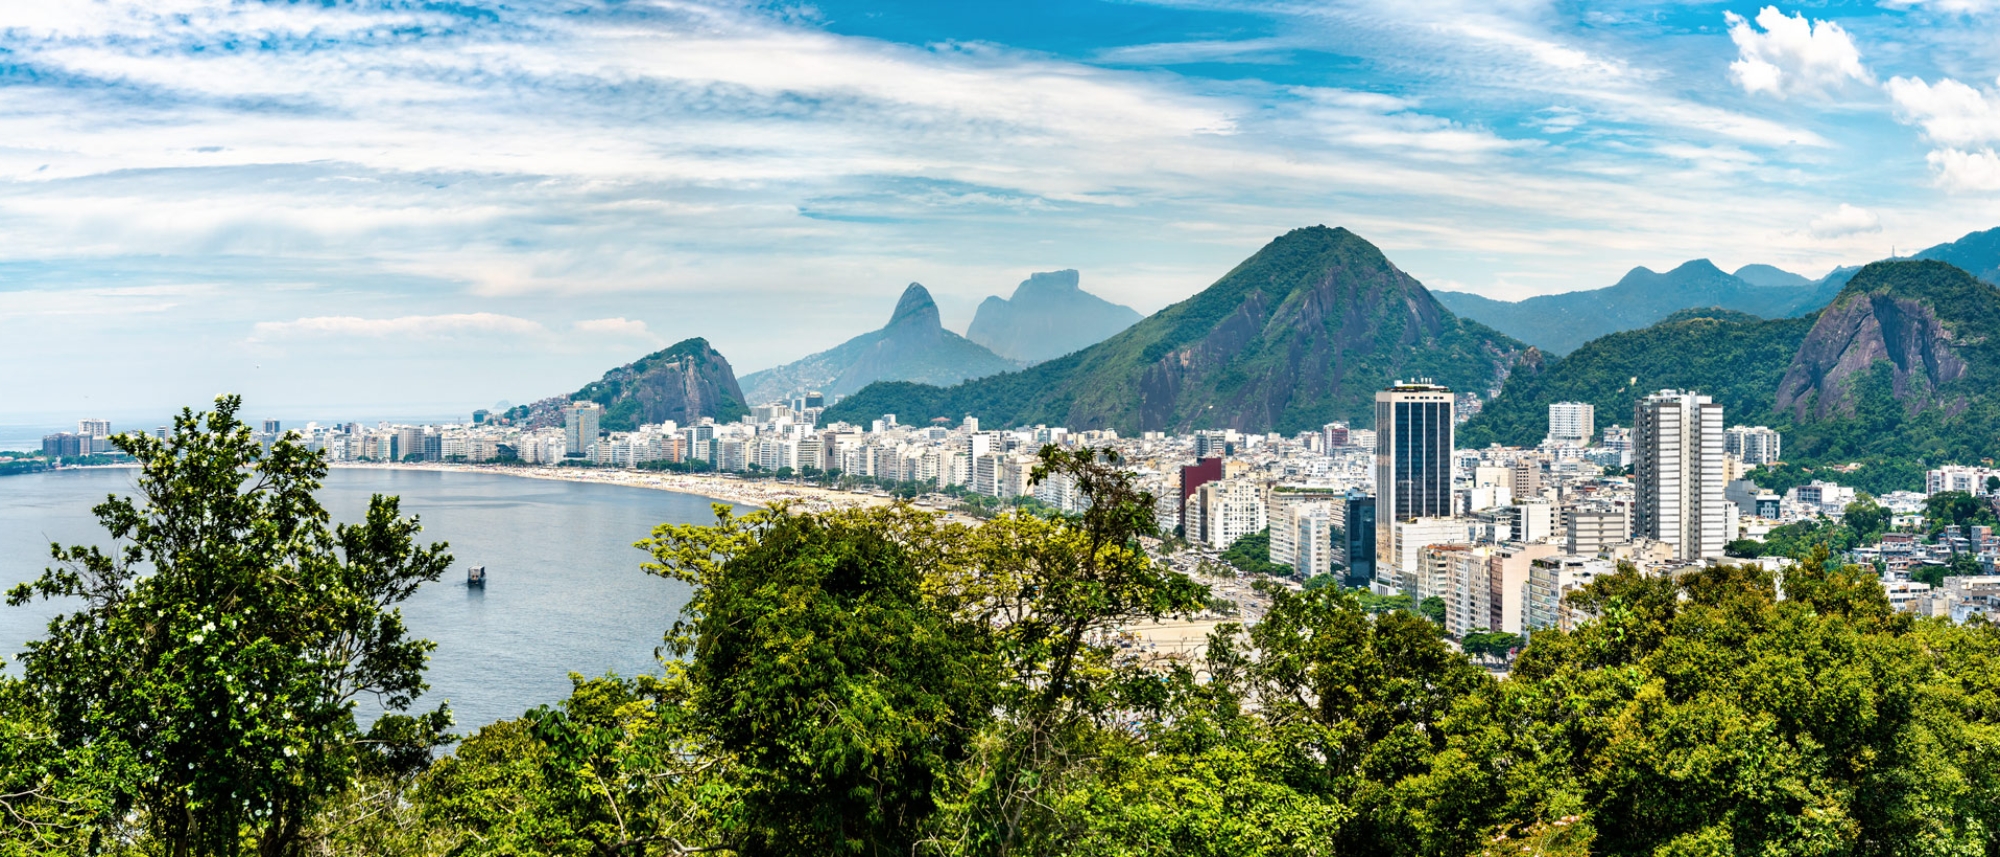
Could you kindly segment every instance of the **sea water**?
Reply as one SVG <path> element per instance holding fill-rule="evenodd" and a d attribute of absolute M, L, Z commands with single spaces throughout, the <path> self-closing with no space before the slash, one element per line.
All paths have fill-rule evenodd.
<path fill-rule="evenodd" d="M 473 473 L 375 469 L 335 469 L 318 496 L 336 522 L 360 522 L 372 493 L 400 496 L 403 514 L 421 517 L 424 542 L 447 541 L 455 562 L 441 580 L 423 586 L 401 609 L 412 634 L 436 642 L 426 677 L 431 689 L 417 702 L 420 710 L 448 700 L 461 733 L 567 697 L 572 672 L 584 675 L 658 673 L 657 648 L 689 594 L 685 585 L 645 573 L 639 566 L 649 557 L 631 545 L 663 522 L 712 522 L 708 498 L 640 488 Z M 89 509 L 111 493 L 133 494 L 136 470 L 109 468 L 62 471 L 0 478 L 0 588 L 33 579 L 49 564 L 49 543 L 109 545 Z M 0 606 L 0 653 L 13 662 L 25 641 L 42 636 L 50 617 L 76 604 L 37 601 L 23 607 Z M 484 589 L 465 586 L 467 567 L 485 565 L 489 579 Z"/>

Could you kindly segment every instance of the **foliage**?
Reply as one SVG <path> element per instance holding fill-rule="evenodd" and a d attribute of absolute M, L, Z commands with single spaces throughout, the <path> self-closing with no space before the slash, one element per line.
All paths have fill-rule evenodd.
<path fill-rule="evenodd" d="M 1967 492 L 1959 491 L 1942 491 L 1926 498 L 1924 514 L 1930 535 L 1935 536 L 1948 526 L 1995 525 L 1997 522 L 1992 506 Z"/>
<path fill-rule="evenodd" d="M 1446 619 L 1446 606 L 1442 598 L 1437 596 L 1425 597 L 1418 605 L 1417 613 L 1440 627 L 1444 626 Z"/>
<path fill-rule="evenodd" d="M 22 659 L 26 689 L 44 707 L 51 750 L 63 758 L 98 758 L 132 772 L 107 796 L 119 810 L 137 809 L 149 832 L 173 854 L 234 854 L 248 837 L 265 854 L 292 850 L 322 803 L 364 768 L 420 766 L 450 717 L 442 708 L 415 719 L 391 712 L 365 734 L 354 720 L 353 701 L 366 694 L 392 712 L 406 711 L 424 688 L 421 673 L 430 642 L 407 638 L 396 604 L 442 573 L 450 561 L 442 545 L 420 546 L 415 519 L 401 519 L 394 498 L 374 497 L 363 523 L 333 527 L 313 496 L 326 470 L 323 459 L 284 439 L 264 451 L 236 415 L 241 401 L 226 396 L 206 415 L 183 411 L 167 439 L 127 433 L 114 442 L 140 462 L 139 502 L 115 495 L 93 509 L 115 547 L 51 547 L 56 566 L 8 594 L 14 606 L 39 598 L 68 600 L 78 609 L 51 619 L 45 638 L 28 643 Z"/>
<path fill-rule="evenodd" d="M 1293 575 L 1295 568 L 1269 561 L 1270 545 L 1270 531 L 1268 527 L 1255 533 L 1242 536 L 1221 553 L 1222 560 L 1243 573 L 1284 577 Z"/>
<path fill-rule="evenodd" d="M 1460 642 L 1461 649 L 1470 655 L 1482 657 L 1505 658 L 1514 650 L 1522 646 L 1525 641 L 1519 634 L 1485 631 L 1467 633 Z"/>

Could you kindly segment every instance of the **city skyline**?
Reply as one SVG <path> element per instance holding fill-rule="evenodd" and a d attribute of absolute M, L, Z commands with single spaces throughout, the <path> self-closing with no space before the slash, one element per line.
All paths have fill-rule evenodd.
<path fill-rule="evenodd" d="M 774 7 L 578 5 L 558 11 L 474 3 L 423 9 L 177 3 L 13 4 L 0 11 L 0 42 L 21 72 L 0 88 L 10 147 L 0 154 L 2 357 L 68 367 L 89 382 L 12 373 L 0 390 L 0 423 L 91 410 L 86 391 L 156 413 L 230 389 L 286 414 L 317 405 L 409 414 L 449 390 L 454 410 L 565 390 L 669 341 L 705 335 L 747 374 L 870 330 L 881 305 L 912 280 L 932 288 L 948 327 L 963 331 L 974 304 L 1035 272 L 1077 267 L 1090 291 L 1150 313 L 1201 288 L 1270 236 L 1311 222 L 1350 226 L 1430 286 L 1508 297 L 1607 285 L 1634 265 L 1663 270 L 1691 258 L 1776 264 L 1809 276 L 2000 224 L 1994 51 L 1975 36 L 1993 22 L 1986 4 L 1681 5 L 1399 4 L 1395 7 L 1076 3 L 949 11 L 914 3 Z"/>

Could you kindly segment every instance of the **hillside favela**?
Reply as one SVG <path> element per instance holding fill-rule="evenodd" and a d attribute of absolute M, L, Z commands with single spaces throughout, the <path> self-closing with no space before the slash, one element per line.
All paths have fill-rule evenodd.
<path fill-rule="evenodd" d="M 1021 4 L 170 0 L 0 3 L 0 459 L 0 857 L 679 857 L 710 856 L 2000 857 L 2000 40 L 2000 5 L 1976 0 L 1812 3 L 1207 3 L 1059 0 Z"/>

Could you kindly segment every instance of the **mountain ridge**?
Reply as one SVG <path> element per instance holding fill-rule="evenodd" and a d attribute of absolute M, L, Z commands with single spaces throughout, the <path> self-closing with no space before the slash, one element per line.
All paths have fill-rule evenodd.
<path fill-rule="evenodd" d="M 798 390 L 818 390 L 829 397 L 847 395 L 879 380 L 901 380 L 936 383 L 950 383 L 1018 368 L 1018 364 L 944 328 L 936 305 L 925 286 L 912 282 L 902 291 L 888 322 L 881 328 L 855 337 L 835 347 L 786 364 L 746 375 L 742 380 L 747 400 L 759 403 L 777 401 Z"/>
<path fill-rule="evenodd" d="M 641 425 L 671 420 L 682 425 L 693 424 L 704 416 L 727 422 L 748 413 L 742 391 L 727 360 L 702 337 L 693 337 L 606 372 L 602 378 L 588 384 L 567 398 L 571 401 L 590 400 L 605 408 L 600 424 L 607 431 L 629 431 Z"/>
<path fill-rule="evenodd" d="M 1339 418 L 1372 423 L 1374 391 L 1398 377 L 1426 376 L 1481 395 L 1496 389 L 1518 361 L 1539 359 L 1527 345 L 1454 315 L 1371 244 L 1346 229 L 1317 226 L 1293 230 L 1271 241 L 1205 289 L 1090 347 L 1035 366 L 947 388 L 916 384 L 875 384 L 827 411 L 826 419 L 867 420 L 890 412 L 909 422 L 974 413 L 996 425 L 1043 423 L 1126 432 L 1199 428 L 1298 431 Z"/>

